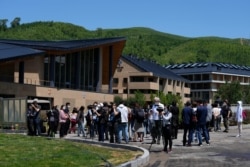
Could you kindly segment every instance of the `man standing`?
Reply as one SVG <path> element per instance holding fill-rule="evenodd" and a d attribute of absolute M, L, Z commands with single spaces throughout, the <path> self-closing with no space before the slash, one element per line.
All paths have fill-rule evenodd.
<path fill-rule="evenodd" d="M 128 128 L 128 115 L 130 112 L 130 110 L 125 106 L 123 101 L 122 100 L 117 108 L 116 109 L 114 105 L 114 114 L 116 115 L 120 114 L 121 121 L 118 124 L 118 141 L 116 142 L 121 143 L 122 137 L 123 134 L 124 136 L 124 138 L 127 145 L 129 143 Z"/>
<path fill-rule="evenodd" d="M 41 123 L 40 114 L 39 116 L 40 112 L 41 106 L 38 105 L 38 99 L 34 99 L 32 104 L 31 104 L 33 111 L 34 115 L 33 120 L 34 118 L 34 131 L 35 135 L 40 136 L 41 134 Z"/>
<path fill-rule="evenodd" d="M 222 131 L 228 133 L 229 129 L 229 120 L 230 112 L 230 108 L 229 104 L 227 100 L 226 99 L 223 103 L 222 108 L 221 106 L 221 111 L 223 119 L 223 121 L 225 129 L 226 130 Z"/>
<path fill-rule="evenodd" d="M 157 144 L 160 144 L 160 140 L 162 135 L 162 120 L 160 115 L 159 114 L 159 112 L 162 112 L 157 110 L 159 108 L 157 107 L 164 108 L 164 105 L 160 103 L 160 101 L 159 97 L 155 97 L 154 99 L 154 103 L 151 110 L 152 120 L 153 118 L 152 133 L 152 140 L 153 138 L 152 143 L 155 144 L 156 142 L 156 138 L 157 140 Z"/>
<path fill-rule="evenodd" d="M 174 101 L 173 100 L 172 105 L 170 108 L 170 112 L 172 113 L 172 129 L 173 133 L 172 137 L 175 139 L 177 139 L 178 134 L 179 118 L 179 109 L 176 105 L 176 102 Z"/>
<path fill-rule="evenodd" d="M 206 126 L 206 120 L 208 112 L 208 111 L 207 107 L 203 105 L 202 100 L 198 100 L 197 103 L 198 104 L 197 109 L 197 120 L 198 120 L 197 124 L 197 128 L 199 144 L 197 145 L 202 146 L 202 134 L 204 135 L 206 143 L 208 144 L 206 145 L 210 145 L 207 131 Z"/>
<path fill-rule="evenodd" d="M 183 137 L 183 146 L 186 146 L 187 134 L 188 131 L 188 146 L 191 146 L 191 144 L 193 133 L 193 129 L 190 124 L 191 122 L 191 118 L 193 113 L 193 109 L 192 109 L 190 101 L 187 101 L 184 108 L 183 107 L 182 114 L 183 126 L 184 130 Z"/>

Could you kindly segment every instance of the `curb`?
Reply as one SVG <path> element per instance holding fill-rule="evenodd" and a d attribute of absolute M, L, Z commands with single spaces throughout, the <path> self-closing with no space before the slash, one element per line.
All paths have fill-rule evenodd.
<path fill-rule="evenodd" d="M 83 139 L 77 139 L 67 138 L 67 137 L 64 139 L 76 142 L 81 142 L 89 144 L 99 145 L 108 147 L 117 148 L 125 149 L 133 151 L 142 151 L 143 153 L 143 155 L 136 158 L 135 160 L 129 161 L 118 166 L 116 167 L 135 167 L 147 165 L 149 162 L 149 151 L 147 149 L 140 147 L 132 145 L 118 144 L 109 143 L 105 143 L 101 142 Z"/>

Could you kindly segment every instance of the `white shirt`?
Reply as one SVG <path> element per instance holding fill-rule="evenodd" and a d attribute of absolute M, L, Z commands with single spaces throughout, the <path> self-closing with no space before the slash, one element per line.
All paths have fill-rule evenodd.
<path fill-rule="evenodd" d="M 121 116 L 121 123 L 127 123 L 128 121 L 128 114 L 129 110 L 128 109 L 125 105 L 121 104 L 117 107 L 117 111 L 120 112 Z"/>
<path fill-rule="evenodd" d="M 159 115 L 159 111 L 158 113 L 157 109 L 159 105 L 165 106 L 164 105 L 160 103 L 158 104 L 154 104 L 152 107 L 152 111 L 151 109 L 152 116 L 153 118 L 151 119 L 156 120 L 160 120 Z"/>

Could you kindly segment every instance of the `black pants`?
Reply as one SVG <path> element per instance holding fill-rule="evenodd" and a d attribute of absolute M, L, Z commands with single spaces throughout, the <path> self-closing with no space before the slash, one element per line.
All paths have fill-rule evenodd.
<path fill-rule="evenodd" d="M 53 121 L 50 121 L 49 124 L 48 136 L 53 137 L 54 137 L 55 133 L 56 135 L 57 127 L 57 122 Z"/>
<path fill-rule="evenodd" d="M 168 125 L 162 128 L 162 132 L 164 139 L 164 151 L 169 151 L 167 150 L 168 148 L 168 144 L 169 146 L 169 150 L 172 150 L 172 129 L 170 125 Z"/>
<path fill-rule="evenodd" d="M 35 135 L 34 127 L 34 123 L 33 118 L 27 118 L 27 123 L 28 131 L 28 135 L 32 135 L 31 136 Z"/>
<path fill-rule="evenodd" d="M 177 139 L 178 133 L 178 125 L 173 125 L 172 128 L 172 137 L 175 139 Z"/>
<path fill-rule="evenodd" d="M 161 136 L 162 134 L 161 135 L 162 129 L 162 121 L 160 120 L 154 120 L 154 126 L 152 128 L 152 133 L 153 141 L 156 141 L 157 138 L 157 143 L 161 142 L 160 141 Z"/>
<path fill-rule="evenodd" d="M 65 135 L 66 123 L 62 122 L 60 124 L 60 129 L 59 133 L 60 137 L 64 137 Z"/>

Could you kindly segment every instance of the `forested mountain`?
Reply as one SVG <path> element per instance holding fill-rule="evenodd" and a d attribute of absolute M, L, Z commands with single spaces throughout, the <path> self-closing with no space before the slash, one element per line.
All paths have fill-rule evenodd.
<path fill-rule="evenodd" d="M 234 39 L 214 37 L 190 38 L 161 32 L 153 30 L 153 29 L 137 27 L 133 28 L 115 29 L 106 29 L 98 28 L 93 31 L 88 30 L 83 27 L 68 23 L 56 22 L 50 21 L 52 22 L 40 22 L 26 23 L 3 29 L 0 28 L 0 39 L 16 39 L 39 40 L 70 40 L 77 39 L 98 38 L 115 37 L 122 36 L 128 38 L 124 49 L 123 54 L 129 54 L 143 58 L 154 60 L 163 65 L 168 64 L 188 62 L 219 62 L 243 65 L 250 65 L 250 39 Z"/>

